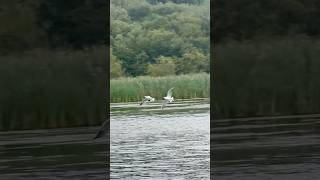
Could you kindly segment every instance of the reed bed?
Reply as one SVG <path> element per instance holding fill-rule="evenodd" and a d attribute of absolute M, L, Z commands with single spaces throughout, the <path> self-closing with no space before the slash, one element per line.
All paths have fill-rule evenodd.
<path fill-rule="evenodd" d="M 38 49 L 21 54 L 12 56 L 5 56 L 0 58 L 0 130 L 38 129 L 43 128 L 48 128 L 67 127 L 97 125 L 103 121 L 106 113 L 106 75 L 107 61 L 108 55 L 105 47 L 100 47 L 81 51 L 53 51 Z"/>
<path fill-rule="evenodd" d="M 240 117 L 281 115 L 319 113 L 320 111 L 320 68 L 320 40 L 301 35 L 302 36 L 293 36 L 273 38 L 257 39 L 242 42 L 230 41 L 215 45 L 213 77 L 214 77 L 213 83 L 214 87 L 213 96 L 213 106 L 212 108 L 215 113 L 215 117 L 221 118 Z"/>
<path fill-rule="evenodd" d="M 174 86 L 173 94 L 174 98 L 178 99 L 193 98 L 205 98 L 209 97 L 210 85 L 210 79 L 209 74 L 205 73 L 200 73 L 198 74 L 174 75 L 159 77 L 142 76 L 140 77 L 124 77 L 116 79 L 112 79 L 110 83 L 110 102 L 114 103 L 117 102 L 134 102 L 141 101 L 145 95 L 149 95 L 159 100 L 166 95 L 168 89 Z"/>

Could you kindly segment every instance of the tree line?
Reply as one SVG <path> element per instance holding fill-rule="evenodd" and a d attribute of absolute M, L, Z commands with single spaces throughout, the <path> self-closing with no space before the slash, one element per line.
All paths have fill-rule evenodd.
<path fill-rule="evenodd" d="M 111 27 L 111 32 L 110 36 L 111 44 L 111 58 L 110 63 L 111 77 L 149 75 L 156 76 L 204 72 L 209 72 L 210 24 L 210 11 L 209 0 L 203 1 L 178 1 L 134 0 L 112 0 L 110 9 Z"/>
<path fill-rule="evenodd" d="M 88 47 L 102 45 L 106 43 L 107 35 L 106 37 L 107 12 L 108 10 L 107 1 L 103 0 L 72 0 L 68 1 L 58 0 L 37 0 L 29 1 L 12 0 L 8 1 L 0 1 L 0 19 L 2 23 L 0 30 L 0 55 L 6 55 L 15 54 L 30 50 L 37 48 L 56 49 L 82 49 Z"/>
<path fill-rule="evenodd" d="M 218 43 L 224 40 L 228 40 L 232 39 L 242 41 L 240 40 L 252 39 L 260 36 L 277 37 L 292 34 L 304 34 L 314 38 L 318 38 L 320 34 L 320 2 L 317 0 L 284 0 L 280 1 L 276 0 L 261 0 L 257 1 L 251 0 L 214 0 L 212 4 L 212 10 L 214 21 L 212 29 L 214 34 L 214 42 Z"/>

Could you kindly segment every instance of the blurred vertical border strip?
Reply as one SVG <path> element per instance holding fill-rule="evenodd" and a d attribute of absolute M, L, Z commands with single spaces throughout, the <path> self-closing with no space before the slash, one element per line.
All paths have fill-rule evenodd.
<path fill-rule="evenodd" d="M 110 27 L 111 29 L 110 22 L 110 1 L 107 1 L 107 24 L 106 26 L 107 30 L 107 36 L 106 40 L 107 50 L 108 58 L 106 61 L 106 72 L 105 81 L 106 87 L 105 94 L 106 104 L 105 102 L 106 110 L 106 114 L 105 118 L 107 119 L 108 133 L 106 134 L 107 136 L 107 157 L 106 161 L 107 171 L 107 179 L 110 179 L 110 46 Z"/>
<path fill-rule="evenodd" d="M 213 63 L 214 65 L 214 38 L 213 33 L 214 35 L 213 28 L 214 19 L 213 14 L 213 10 L 214 0 L 210 0 L 210 73 L 209 71 L 210 75 L 210 179 L 214 178 L 213 177 L 213 170 L 212 172 L 213 164 L 213 145 L 212 141 L 213 129 L 214 111 L 214 98 L 213 94 L 214 89 L 213 84 L 214 86 L 214 77 L 213 72 L 214 68 Z"/>

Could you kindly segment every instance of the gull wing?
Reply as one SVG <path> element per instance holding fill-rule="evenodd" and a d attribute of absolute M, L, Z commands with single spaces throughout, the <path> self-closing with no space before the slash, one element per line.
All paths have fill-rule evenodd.
<path fill-rule="evenodd" d="M 170 88 L 167 93 L 167 97 L 172 97 L 172 90 L 175 88 Z"/>
<path fill-rule="evenodd" d="M 161 109 L 163 109 L 169 101 L 170 100 L 165 99 L 162 104 Z"/>
<path fill-rule="evenodd" d="M 142 105 L 148 100 L 147 96 L 146 95 L 145 97 L 141 103 L 139 104 Z"/>
<path fill-rule="evenodd" d="M 107 119 L 103 124 L 102 126 L 96 134 L 97 135 L 93 138 L 95 139 L 99 138 L 105 135 L 106 134 L 108 129 L 109 129 L 108 124 L 109 126 L 108 121 Z"/>

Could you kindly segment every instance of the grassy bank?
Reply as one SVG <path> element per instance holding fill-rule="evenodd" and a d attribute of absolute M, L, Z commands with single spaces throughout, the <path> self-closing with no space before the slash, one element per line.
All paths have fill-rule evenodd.
<path fill-rule="evenodd" d="M 238 42 L 234 41 L 229 41 L 224 43 L 216 44 L 214 54 L 214 63 L 213 76 L 214 80 L 213 84 L 214 88 L 214 109 L 216 117 L 262 116 L 270 115 L 320 113 L 320 68 L 320 39 L 313 39 L 303 36 L 289 36 L 280 38 L 269 38 Z"/>
<path fill-rule="evenodd" d="M 177 76 L 175 75 L 171 76 L 157 77 L 153 77 L 145 76 L 133 78 L 132 77 L 128 77 L 116 79 L 112 79 L 110 83 L 110 102 L 124 102 L 141 101 L 144 95 L 149 95 L 159 100 L 166 95 L 167 90 L 172 87 L 174 87 L 173 95 L 175 99 L 186 98 L 196 98 L 209 97 L 209 93 L 210 81 L 209 74 L 203 73 L 199 74 L 193 74 L 181 75 Z"/>
<path fill-rule="evenodd" d="M 4 56 L 0 58 L 0 130 L 27 129 L 32 129 L 93 125 L 100 124 L 104 118 L 106 105 L 105 100 L 106 88 L 105 83 L 106 65 L 108 56 L 105 49 L 108 47 L 101 47 L 82 51 L 52 51 L 40 49 L 13 56 Z"/>

